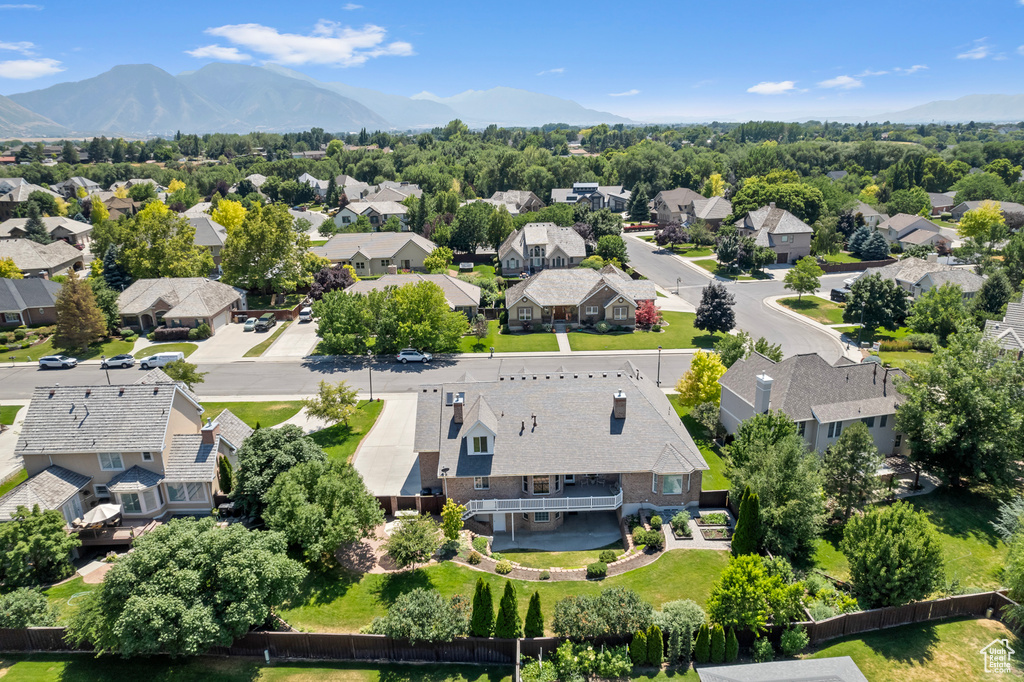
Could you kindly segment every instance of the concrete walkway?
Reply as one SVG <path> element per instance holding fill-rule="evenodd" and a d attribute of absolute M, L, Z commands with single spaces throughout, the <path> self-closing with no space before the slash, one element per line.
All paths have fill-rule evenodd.
<path fill-rule="evenodd" d="M 556 332 L 555 334 L 558 345 L 559 353 L 573 353 L 569 342 L 568 336 L 566 332 Z"/>
<path fill-rule="evenodd" d="M 377 496 L 415 495 L 421 490 L 420 476 L 418 459 L 414 450 L 417 393 L 393 394 L 387 397 L 382 411 L 371 431 L 364 437 L 353 458 L 353 465 L 361 475 L 369 491 Z"/>
<path fill-rule="evenodd" d="M 12 425 L 4 430 L 0 437 L 0 483 L 22 469 L 24 465 L 21 457 L 15 455 L 15 447 L 24 421 L 28 411 L 29 400 L 9 400 L 5 399 L 2 404 L 6 406 L 17 405 L 23 406 L 18 412 Z"/>
<path fill-rule="evenodd" d="M 264 353 L 262 357 L 271 358 L 299 358 L 304 357 L 312 353 L 318 341 L 316 324 L 311 322 L 301 323 L 295 321 L 290 324 Z"/>

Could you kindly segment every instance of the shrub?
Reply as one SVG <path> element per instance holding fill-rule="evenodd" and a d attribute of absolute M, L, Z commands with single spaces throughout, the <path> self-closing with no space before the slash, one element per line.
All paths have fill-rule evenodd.
<path fill-rule="evenodd" d="M 20 341 L 24 339 L 26 335 L 25 331 L 20 329 L 19 329 L 14 332 L 14 339 L 18 341 Z"/>
<path fill-rule="evenodd" d="M 497 562 L 499 562 L 503 560 L 503 555 L 499 553 L 495 552 L 491 552 L 491 558 L 495 560 Z"/>
<path fill-rule="evenodd" d="M 195 341 L 199 339 L 199 334 L 198 329 L 194 328 L 188 330 L 188 341 Z"/>
<path fill-rule="evenodd" d="M 198 333 L 198 337 L 201 339 L 206 339 L 210 337 L 212 333 L 210 326 L 206 323 L 201 323 L 196 329 Z"/>
<path fill-rule="evenodd" d="M 595 324 L 595 328 L 598 333 L 604 334 L 608 332 L 611 326 L 606 322 L 602 320 L 603 321 L 599 321 Z"/>
<path fill-rule="evenodd" d="M 826 604 L 819 602 L 814 602 L 808 609 L 812 617 L 816 621 L 820 621 L 835 616 L 836 614 L 835 610 Z"/>
<path fill-rule="evenodd" d="M 650 521 L 650 525 L 653 530 L 658 531 L 662 528 L 662 516 L 656 515 L 651 517 Z"/>
<path fill-rule="evenodd" d="M 56 611 L 50 605 L 45 595 L 37 589 L 24 587 L 0 596 L 0 627 L 16 629 L 31 627 L 53 626 L 57 624 Z"/>
<path fill-rule="evenodd" d="M 662 325 L 658 324 L 654 324 L 653 326 L 652 324 L 651 331 L 654 332 L 661 332 L 662 328 Z"/>
<path fill-rule="evenodd" d="M 670 525 L 674 533 L 681 536 L 691 536 L 691 531 L 689 524 L 691 517 L 690 512 L 683 510 L 674 515 L 670 521 Z"/>
<path fill-rule="evenodd" d="M 151 340 L 160 342 L 165 341 L 183 341 L 188 339 L 190 329 L 183 327 L 166 328 L 162 326 L 154 330 L 150 335 Z"/>
<path fill-rule="evenodd" d="M 707 623 L 700 625 L 694 646 L 694 658 L 697 663 L 707 663 L 710 659 L 710 633 Z"/>
<path fill-rule="evenodd" d="M 646 529 L 640 527 L 636 527 L 632 532 L 632 536 L 634 545 L 639 546 L 646 544 L 646 539 L 647 533 Z"/>
<path fill-rule="evenodd" d="M 129 327 L 119 328 L 119 335 L 123 337 L 135 335 L 135 331 Z"/>
<path fill-rule="evenodd" d="M 739 643 L 734 628 L 729 628 L 726 639 L 725 658 L 725 663 L 730 663 L 734 662 L 738 659 L 739 651 Z"/>
<path fill-rule="evenodd" d="M 546 570 L 545 570 L 540 573 L 539 578 L 541 580 L 549 580 L 550 578 L 550 571 Z"/>
<path fill-rule="evenodd" d="M 726 646 L 724 628 L 719 624 L 715 624 L 712 629 L 710 647 L 710 658 L 711 662 L 720 664 L 725 662 L 726 652 Z"/>
<path fill-rule="evenodd" d="M 811 574 L 804 580 L 805 590 L 809 596 L 814 597 L 820 592 L 828 588 L 829 584 L 827 580 L 823 576 L 816 574 Z"/>
<path fill-rule="evenodd" d="M 473 538 L 472 543 L 473 549 L 480 553 L 484 555 L 487 551 L 487 539 L 484 537 L 478 536 Z"/>
<path fill-rule="evenodd" d="M 476 565 L 480 564 L 482 560 L 482 556 L 479 552 L 474 550 L 469 553 L 467 560 L 471 565 Z"/>
<path fill-rule="evenodd" d="M 542 323 L 541 326 L 541 330 L 546 333 L 550 333 L 552 331 L 552 327 L 551 325 L 546 323 Z"/>
<path fill-rule="evenodd" d="M 909 343 L 914 350 L 929 352 L 933 351 L 939 346 L 938 337 L 934 334 L 909 334 L 903 339 Z"/>
<path fill-rule="evenodd" d="M 635 591 L 620 587 L 604 589 L 599 595 L 570 595 L 555 603 L 552 629 L 557 636 L 578 640 L 606 634 L 623 636 L 641 629 L 645 631 L 653 621 L 653 607 L 642 599 Z"/>
<path fill-rule="evenodd" d="M 660 531 L 651 530 L 646 532 L 645 543 L 646 547 L 650 550 L 659 551 L 664 548 L 665 541 L 664 537 Z"/>
<path fill-rule="evenodd" d="M 27 349 L 31 347 L 31 343 L 27 341 L 23 341 L 20 345 L 21 349 Z"/>
<path fill-rule="evenodd" d="M 638 515 L 634 514 L 626 517 L 625 521 L 628 529 L 632 533 L 637 527 L 642 526 Z"/>
<path fill-rule="evenodd" d="M 795 627 L 785 630 L 781 636 L 780 647 L 782 655 L 793 657 L 800 653 L 809 644 L 809 638 L 803 627 Z"/>
<path fill-rule="evenodd" d="M 769 640 L 765 638 L 760 638 L 755 641 L 753 647 L 753 658 L 756 663 L 771 662 L 774 658 L 774 651 Z"/>
<path fill-rule="evenodd" d="M 125 342 L 134 343 L 138 339 L 137 335 L 133 334 L 122 337 L 122 338 Z"/>
<path fill-rule="evenodd" d="M 507 560 L 502 560 L 497 563 L 495 568 L 495 572 L 501 575 L 507 575 L 512 572 L 513 568 L 512 563 Z"/>
<path fill-rule="evenodd" d="M 657 625 L 651 625 L 647 631 L 647 664 L 653 666 L 660 666 L 664 658 L 664 641 L 662 633 L 660 629 Z"/>
<path fill-rule="evenodd" d="M 611 563 L 615 561 L 618 555 L 618 553 L 614 550 L 603 550 L 599 555 L 599 561 L 603 563 Z"/>
<path fill-rule="evenodd" d="M 595 579 L 604 578 L 607 574 L 607 564 L 603 562 L 599 561 L 588 565 L 586 570 L 588 579 Z"/>
<path fill-rule="evenodd" d="M 712 513 L 702 513 L 699 518 L 707 525 L 727 525 L 727 515 L 723 512 L 714 512 Z"/>
<path fill-rule="evenodd" d="M 646 662 L 647 656 L 647 640 L 646 633 L 642 630 L 635 633 L 629 647 L 630 657 L 634 665 L 642 665 Z"/>
<path fill-rule="evenodd" d="M 10 350 L 8 346 L 4 345 L 0 345 L 0 353 L 6 352 L 9 350 Z"/>

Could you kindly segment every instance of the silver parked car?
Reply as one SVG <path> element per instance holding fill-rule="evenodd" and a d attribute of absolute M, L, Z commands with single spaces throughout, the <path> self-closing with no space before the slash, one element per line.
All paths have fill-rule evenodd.
<path fill-rule="evenodd" d="M 133 366 L 135 363 L 135 358 L 129 354 L 119 354 L 101 361 L 101 367 L 104 369 L 115 367 L 125 368 Z"/>
<path fill-rule="evenodd" d="M 77 366 L 78 360 L 69 356 L 57 355 L 41 357 L 39 363 L 40 368 L 61 368 L 65 369 Z"/>
<path fill-rule="evenodd" d="M 409 362 L 430 362 L 433 357 L 431 353 L 420 351 L 410 348 L 400 350 L 397 356 L 397 360 L 403 364 L 407 364 Z"/>

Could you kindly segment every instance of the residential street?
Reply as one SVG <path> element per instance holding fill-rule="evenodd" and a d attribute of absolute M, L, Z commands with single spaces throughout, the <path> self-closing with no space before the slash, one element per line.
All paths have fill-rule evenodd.
<path fill-rule="evenodd" d="M 762 302 L 765 298 L 789 293 L 780 280 L 726 282 L 726 287 L 736 298 L 736 319 L 738 328 L 750 332 L 754 337 L 763 336 L 771 343 L 780 343 L 786 357 L 795 354 L 818 352 L 831 363 L 841 356 L 841 346 L 838 340 L 812 326 L 771 309 Z M 630 258 L 630 265 L 664 289 L 674 293 L 679 279 L 679 296 L 695 306 L 700 304 L 701 291 L 711 279 L 682 262 L 673 254 L 641 240 L 627 237 L 626 241 Z M 850 273 L 822 276 L 821 285 L 825 292 L 841 284 Z"/>

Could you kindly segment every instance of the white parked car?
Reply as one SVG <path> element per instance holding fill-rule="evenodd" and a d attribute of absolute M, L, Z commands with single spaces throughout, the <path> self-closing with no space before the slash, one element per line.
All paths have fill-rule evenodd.
<path fill-rule="evenodd" d="M 433 357 L 431 353 L 419 351 L 411 348 L 407 348 L 400 351 L 397 356 L 397 360 L 403 364 L 407 364 L 409 362 L 430 362 Z"/>
<path fill-rule="evenodd" d="M 40 368 L 61 368 L 65 369 L 77 366 L 78 362 L 76 358 L 60 355 L 40 357 L 39 364 Z"/>
<path fill-rule="evenodd" d="M 254 331 L 257 320 L 257 317 L 250 317 L 245 321 L 243 331 Z"/>
<path fill-rule="evenodd" d="M 141 369 L 150 369 L 160 367 L 172 362 L 185 359 L 184 353 L 179 351 L 177 352 L 161 352 L 147 357 L 140 360 Z"/>
<path fill-rule="evenodd" d="M 311 307 L 307 306 L 301 309 L 299 313 L 299 319 L 298 317 L 300 323 L 307 322 L 311 322 L 313 319 L 313 311 Z"/>

